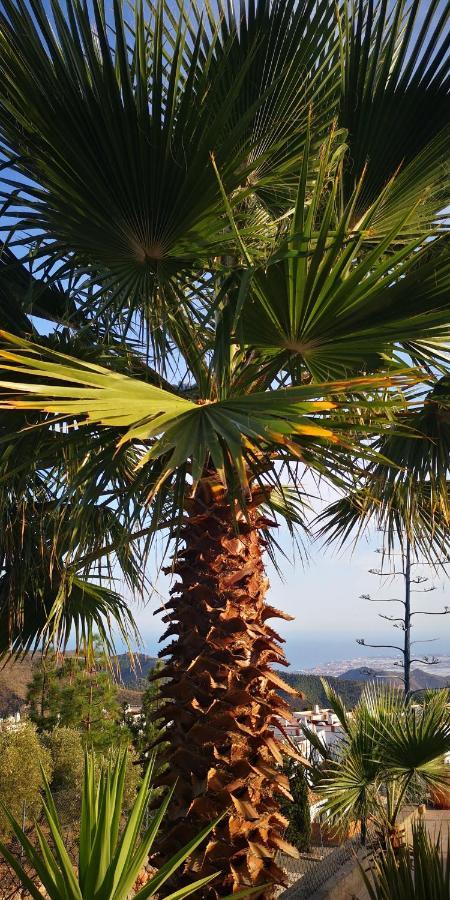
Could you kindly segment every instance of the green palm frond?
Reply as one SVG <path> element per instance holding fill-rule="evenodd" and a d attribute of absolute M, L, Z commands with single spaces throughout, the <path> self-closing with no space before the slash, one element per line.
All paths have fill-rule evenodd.
<path fill-rule="evenodd" d="M 34 330 L 28 315 L 33 315 L 54 322 L 72 321 L 76 322 L 79 317 L 76 312 L 75 304 L 62 289 L 55 285 L 49 285 L 35 278 L 22 262 L 20 262 L 9 248 L 0 244 L 0 314 L 3 327 L 15 333 L 22 334 L 29 334 Z"/>
<path fill-rule="evenodd" d="M 449 781 L 449 774 L 444 759 L 445 755 L 450 749 L 450 717 L 447 705 L 449 692 L 445 689 L 437 692 L 423 706 L 411 713 L 407 702 L 405 708 L 394 714 L 385 713 L 384 719 L 380 724 L 380 750 L 384 763 L 392 778 L 411 778 L 416 774 L 421 776 L 427 784 L 434 786 L 447 785 Z"/>
<path fill-rule="evenodd" d="M 337 692 L 325 679 L 321 679 L 322 684 L 329 704 L 332 710 L 337 717 L 342 728 L 343 728 L 344 732 L 348 734 L 350 728 L 350 724 L 347 711 L 342 700 Z"/>
<path fill-rule="evenodd" d="M 439 0 L 401 0 L 392 5 L 388 0 L 359 0 L 352 2 L 345 1 L 340 16 L 340 27 L 342 38 L 342 68 L 340 92 L 339 124 L 347 130 L 350 151 L 345 180 L 345 198 L 349 198 L 365 170 L 363 187 L 356 207 L 357 217 L 363 214 L 399 169 L 399 176 L 383 211 L 384 218 L 395 216 L 399 206 L 413 211 L 408 228 L 420 230 L 448 205 L 450 188 L 448 159 L 450 102 L 449 98 L 448 31 L 449 11 L 447 5 Z"/>
<path fill-rule="evenodd" d="M 111 655 L 116 652 L 115 637 L 131 648 L 131 641 L 140 643 L 140 636 L 128 603 L 116 592 L 108 587 L 81 579 L 76 576 L 66 576 L 62 582 L 55 579 L 36 595 L 24 593 L 21 606 L 15 597 L 13 603 L 1 597 L 0 618 L 2 626 L 2 640 L 0 644 L 0 654 L 19 658 L 28 653 L 54 646 L 64 652 L 70 641 L 74 640 L 77 649 L 84 650 L 91 645 L 94 635 L 98 636 L 106 651 Z M 1 578 L 0 587 L 1 595 L 5 594 L 5 585 Z"/>
<path fill-rule="evenodd" d="M 365 818 L 369 809 L 375 819 L 380 815 L 380 805 L 374 777 L 376 770 L 365 755 L 354 750 L 339 760 L 339 765 L 332 761 L 327 763 L 321 779 L 315 784 L 315 788 L 325 800 L 323 809 L 329 816 L 334 828 L 338 831 L 344 831 L 348 824 Z"/>
<path fill-rule="evenodd" d="M 87 464 L 90 455 L 85 448 L 80 459 L 79 433 L 20 431 L 24 424 L 23 416 L 18 415 L 16 438 L 8 431 L 4 417 L 0 418 L 0 612 L 1 629 L 0 655 L 7 653 L 18 655 L 52 643 L 64 650 L 72 635 L 80 647 L 88 642 L 92 632 L 98 632 L 107 648 L 113 651 L 115 631 L 126 644 L 139 638 L 129 605 L 114 588 L 116 579 L 121 579 L 136 598 L 142 593 L 146 551 L 134 537 L 146 539 L 150 523 L 143 526 L 142 516 L 123 505 L 120 511 L 114 498 L 109 496 L 96 470 L 96 498 L 91 497 L 88 477 L 83 478 L 82 503 L 78 502 L 77 472 Z M 115 481 L 118 487 L 127 483 L 122 474 L 120 461 L 115 461 Z M 93 448 L 92 457 L 99 453 L 99 448 Z"/>
<path fill-rule="evenodd" d="M 307 140 L 296 202 L 289 232 L 263 269 L 256 268 L 246 287 L 248 298 L 242 309 L 243 331 L 248 343 L 274 356 L 278 354 L 280 367 L 284 366 L 297 380 L 306 368 L 317 381 L 353 372 L 371 371 L 411 354 L 419 364 L 427 357 L 427 338 L 432 341 L 435 354 L 448 348 L 448 331 L 450 271 L 449 257 L 441 241 L 426 243 L 432 232 L 424 228 L 419 235 L 404 241 L 402 235 L 414 208 L 409 204 L 397 208 L 383 235 L 377 236 L 373 223 L 382 218 L 385 205 L 395 190 L 397 176 L 393 177 L 357 221 L 355 211 L 365 180 L 364 174 L 344 209 L 338 209 L 345 179 L 345 146 L 332 135 L 321 150 L 320 165 L 312 188 L 311 181 L 316 163 Z"/>
<path fill-rule="evenodd" d="M 384 531 L 390 548 L 396 538 L 403 544 L 406 536 L 425 558 L 436 563 L 448 557 L 449 547 L 450 495 L 449 491 L 450 469 L 450 423 L 448 378 L 443 378 L 436 382 L 428 393 L 421 397 L 417 408 L 399 416 L 399 420 L 409 429 L 400 437 L 387 431 L 375 444 L 384 460 L 370 463 L 360 484 L 346 496 L 335 501 L 317 517 L 318 534 L 328 541 L 338 541 L 341 545 L 351 538 L 356 540 L 371 521 Z"/>
<path fill-rule="evenodd" d="M 194 3 L 192 10 L 184 7 L 183 14 L 193 43 L 195 32 L 191 19 L 200 24 L 202 12 L 213 32 L 220 17 L 220 37 L 216 45 L 211 71 L 220 71 L 225 96 L 234 89 L 236 73 L 242 70 L 243 61 L 248 60 L 241 86 L 233 104 L 231 118 L 233 123 L 246 119 L 249 108 L 255 111 L 246 127 L 250 144 L 252 198 L 258 201 L 257 205 L 273 214 L 285 211 L 285 204 L 290 202 L 300 155 L 306 136 L 308 121 L 313 115 L 314 139 L 316 152 L 332 121 L 336 106 L 336 78 L 339 67 L 339 49 L 335 10 L 328 0 L 306 1 L 302 3 L 261 0 L 251 4 L 241 4 L 238 8 L 219 0 L 216 13 L 208 3 L 203 11 Z"/>
<path fill-rule="evenodd" d="M 447 691 L 436 692 L 423 706 L 416 706 L 395 687 L 374 683 L 366 686 L 355 708 L 348 716 L 344 736 L 339 746 L 337 760 L 328 760 L 316 772 L 315 787 L 325 799 L 324 808 L 337 828 L 343 828 L 351 821 L 373 817 L 383 832 L 395 829 L 401 807 L 408 799 L 408 792 L 413 783 L 425 790 L 447 786 L 449 781 L 448 770 L 443 760 L 450 748 L 450 719 L 447 704 Z M 328 690 L 328 696 L 341 722 L 344 714 L 342 702 Z"/>
<path fill-rule="evenodd" d="M 86 271 L 105 296 L 105 303 L 149 309 L 164 298 L 164 284 L 232 245 L 235 237 L 224 229 L 222 202 L 210 156 L 213 152 L 228 194 L 248 193 L 248 178 L 259 171 L 262 184 L 279 181 L 280 173 L 297 159 L 310 101 L 323 92 L 333 53 L 328 46 L 336 33 L 334 13 L 325 1 L 295 5 L 261 1 L 240 27 L 234 17 L 195 21 L 194 7 L 180 5 L 176 12 L 163 2 L 136 5 L 134 21 L 126 24 L 122 0 L 115 0 L 110 22 L 100 2 L 86 8 L 70 1 L 65 14 L 55 5 L 52 19 L 41 0 L 33 3 L 33 13 L 13 0 L 6 0 L 0 20 L 1 75 L 6 90 L 0 101 L 0 134 L 20 177 L 13 185 L 18 197 L 8 212 L 19 217 L 15 231 L 31 229 L 44 237 L 44 244 L 37 254 L 57 264 L 61 274 L 71 265 L 70 258 L 75 253 L 76 266 Z"/>
<path fill-rule="evenodd" d="M 264 471 L 263 454 L 276 452 L 281 458 L 303 461 L 319 469 L 336 447 L 343 459 L 361 438 L 380 426 L 375 417 L 381 411 L 382 417 L 404 401 L 397 395 L 376 399 L 376 390 L 409 383 L 410 376 L 395 378 L 379 376 L 253 393 L 217 401 L 206 400 L 196 403 L 150 384 L 9 336 L 17 350 L 0 350 L 3 371 L 9 377 L 0 383 L 5 392 L 1 405 L 5 409 L 33 410 L 51 414 L 50 427 L 62 419 L 77 425 L 100 425 L 118 430 L 117 441 L 119 448 L 132 440 L 143 447 L 136 469 L 162 462 L 158 479 L 151 491 L 152 497 L 172 472 L 183 472 L 187 464 L 195 486 L 210 458 L 225 481 L 233 483 L 240 494 L 247 489 L 247 470 Z M 358 442 L 358 453 L 364 455 L 368 451 Z M 372 391 L 368 400 L 361 394 L 366 388 Z M 361 419 L 362 410 L 367 410 L 366 419 Z M 24 381 L 31 376 L 39 380 Z"/>

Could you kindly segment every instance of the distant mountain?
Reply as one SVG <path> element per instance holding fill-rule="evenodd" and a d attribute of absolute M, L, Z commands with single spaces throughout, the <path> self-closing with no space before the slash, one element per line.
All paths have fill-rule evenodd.
<path fill-rule="evenodd" d="M 113 663 L 119 666 L 119 672 L 117 678 L 120 684 L 129 689 L 136 691 L 143 691 L 147 686 L 147 680 L 149 672 L 154 668 L 158 661 L 158 658 L 140 653 L 135 654 L 132 660 L 129 654 L 125 653 L 113 658 Z"/>
<path fill-rule="evenodd" d="M 427 671 L 419 668 L 412 670 L 411 677 L 412 689 L 417 690 L 422 688 L 427 689 L 437 689 L 450 686 L 450 677 L 448 676 L 438 675 L 432 671 Z"/>
<path fill-rule="evenodd" d="M 365 667 L 360 667 L 348 670 L 338 675 L 336 681 L 341 682 L 355 681 L 362 682 L 377 681 L 401 686 L 402 682 L 401 676 L 399 671 L 379 671 Z M 411 690 L 430 689 L 437 689 L 448 686 L 450 682 L 449 676 L 438 675 L 430 671 L 417 668 L 411 671 Z"/>
<path fill-rule="evenodd" d="M 338 675 L 337 678 L 338 681 L 351 681 L 368 682 L 378 680 L 383 681 L 387 680 L 388 673 L 393 682 L 400 679 L 399 673 L 391 672 L 381 671 L 362 666 L 363 667 L 353 668 Z"/>

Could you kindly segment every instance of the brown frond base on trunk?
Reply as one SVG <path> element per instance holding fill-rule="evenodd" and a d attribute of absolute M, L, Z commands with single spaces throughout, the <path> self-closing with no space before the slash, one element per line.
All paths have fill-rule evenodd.
<path fill-rule="evenodd" d="M 169 625 L 164 637 L 177 636 L 160 655 L 170 657 L 159 677 L 167 679 L 160 690 L 165 703 L 158 713 L 165 726 L 164 740 L 170 741 L 166 757 L 168 768 L 158 783 L 176 784 L 165 836 L 159 850 L 165 859 L 222 813 L 229 812 L 215 828 L 208 842 L 195 853 L 189 864 L 189 877 L 181 875 L 173 884 L 175 888 L 192 881 L 193 875 L 221 874 L 204 892 L 203 897 L 219 897 L 251 885 L 284 882 L 274 858 L 279 850 L 296 852 L 282 839 L 287 822 L 280 812 L 276 795 L 289 795 L 288 780 L 279 769 L 282 759 L 281 744 L 274 739 L 271 728 L 275 715 L 289 716 L 289 706 L 277 693 L 278 688 L 296 694 L 271 668 L 272 663 L 286 664 L 279 636 L 267 623 L 271 617 L 291 618 L 264 603 L 268 584 L 262 560 L 264 542 L 260 533 L 271 524 L 258 513 L 256 500 L 249 504 L 247 519 L 239 513 L 237 523 L 215 478 L 202 479 L 194 500 L 189 501 L 188 516 L 183 532 L 184 548 L 178 555 L 173 568 L 179 579 L 173 588 L 169 611 L 165 618 Z M 273 891 L 269 888 L 259 896 L 271 897 Z"/>

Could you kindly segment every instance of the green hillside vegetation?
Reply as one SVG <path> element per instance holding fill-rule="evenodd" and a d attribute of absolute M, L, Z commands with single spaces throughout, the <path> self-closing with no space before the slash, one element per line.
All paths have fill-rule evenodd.
<path fill-rule="evenodd" d="M 116 669 L 116 675 L 119 685 L 134 691 L 143 691 L 148 687 L 147 678 L 150 671 L 155 667 L 158 662 L 158 658 L 141 653 L 135 653 L 132 658 L 128 653 L 122 653 L 111 659 L 114 668 Z"/>
<path fill-rule="evenodd" d="M 14 714 L 26 705 L 28 685 L 32 682 L 35 669 L 40 667 L 41 659 L 40 652 L 33 655 L 25 654 L 22 658 L 2 663 L 0 670 L 0 718 Z M 137 706 L 141 704 L 143 691 L 147 688 L 147 677 L 150 670 L 154 668 L 158 660 L 154 657 L 144 654 L 135 654 L 133 662 L 128 654 L 124 653 L 112 658 L 112 673 L 117 685 L 118 700 L 120 704 L 128 703 L 132 706 Z M 70 650 L 66 652 L 65 657 L 73 656 Z"/>
<path fill-rule="evenodd" d="M 294 697 L 289 698 L 293 708 L 299 710 L 308 709 L 316 704 L 325 709 L 329 704 L 319 675 L 295 672 L 283 673 L 283 679 L 292 687 L 306 695 L 304 700 Z M 337 678 L 333 677 L 327 677 L 328 683 L 337 691 L 344 701 L 346 707 L 350 709 L 354 707 L 360 698 L 364 685 L 363 681 L 341 681 Z"/>

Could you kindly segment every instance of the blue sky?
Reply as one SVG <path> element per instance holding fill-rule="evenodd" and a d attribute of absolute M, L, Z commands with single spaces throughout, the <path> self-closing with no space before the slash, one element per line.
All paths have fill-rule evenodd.
<path fill-rule="evenodd" d="M 309 545 L 309 559 L 305 564 L 297 557 L 293 563 L 283 562 L 283 581 L 269 563 L 268 568 L 270 583 L 268 601 L 296 617 L 292 622 L 278 621 L 273 623 L 286 641 L 286 653 L 293 669 L 313 667 L 332 660 L 359 657 L 395 655 L 394 651 L 364 649 L 356 644 L 356 638 L 363 637 L 369 642 L 398 644 L 402 634 L 378 617 L 378 612 L 394 614 L 394 604 L 376 604 L 360 599 L 361 594 L 370 593 L 373 598 L 387 598 L 401 596 L 403 578 L 381 579 L 367 571 L 371 568 L 378 569 L 381 561 L 376 549 L 381 547 L 381 536 L 372 530 L 356 546 L 341 550 L 321 547 L 319 543 Z M 161 576 L 155 582 L 155 594 L 150 596 L 146 605 L 136 607 L 136 617 L 148 652 L 153 654 L 158 648 L 158 640 L 163 630 L 161 620 L 153 614 L 167 596 L 170 585 L 169 577 Z M 416 616 L 417 624 L 414 635 L 415 639 L 439 638 L 436 642 L 422 647 L 422 651 L 443 655 L 450 654 L 450 616 L 425 618 Z M 450 582 L 449 578 L 434 577 L 427 567 L 416 569 L 419 574 L 430 577 L 428 586 L 435 585 L 436 590 L 431 593 L 415 597 L 416 608 L 436 610 L 450 604 Z M 285 527 L 281 527 L 277 536 L 287 553 L 292 557 L 290 537 Z M 158 560 L 149 568 L 149 577 L 156 573 Z"/>

